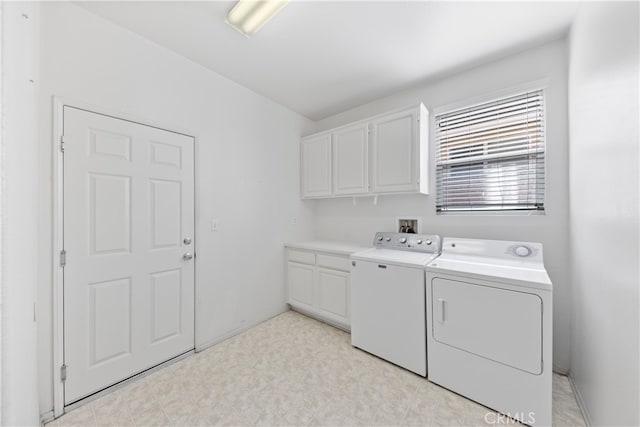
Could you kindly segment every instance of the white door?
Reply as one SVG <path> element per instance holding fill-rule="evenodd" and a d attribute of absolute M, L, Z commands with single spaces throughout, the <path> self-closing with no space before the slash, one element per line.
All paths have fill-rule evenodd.
<path fill-rule="evenodd" d="M 413 109 L 388 115 L 372 121 L 371 126 L 372 168 L 372 191 L 377 193 L 394 192 L 409 192 L 418 190 L 419 138 L 419 126 L 418 115 L 419 109 Z"/>
<path fill-rule="evenodd" d="M 368 124 L 365 123 L 345 128 L 337 131 L 333 133 L 333 194 L 340 195 L 365 194 L 369 192 L 368 173 Z"/>
<path fill-rule="evenodd" d="M 66 405 L 194 348 L 194 259 L 187 259 L 194 251 L 194 176 L 193 137 L 65 106 L 64 113 L 64 246 L 67 263 L 64 268 L 64 359 L 68 370 L 64 389 Z"/>
<path fill-rule="evenodd" d="M 308 138 L 304 138 L 301 142 L 301 192 L 303 198 L 323 197 L 330 196 L 332 191 L 331 184 L 331 134 L 325 134 L 318 136 L 313 136 Z"/>

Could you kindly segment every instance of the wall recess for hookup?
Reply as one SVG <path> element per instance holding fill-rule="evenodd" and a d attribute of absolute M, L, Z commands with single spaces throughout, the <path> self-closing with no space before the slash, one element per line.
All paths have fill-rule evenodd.
<path fill-rule="evenodd" d="M 407 215 L 407 216 L 396 217 L 395 227 L 395 231 L 399 232 L 412 233 L 421 233 L 421 225 L 422 219 L 419 217 Z"/>

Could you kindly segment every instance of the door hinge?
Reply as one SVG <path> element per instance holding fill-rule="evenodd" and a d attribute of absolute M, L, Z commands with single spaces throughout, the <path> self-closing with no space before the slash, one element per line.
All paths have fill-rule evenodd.
<path fill-rule="evenodd" d="M 66 265 L 66 249 L 65 251 L 64 249 L 60 251 L 60 267 L 63 267 L 63 269 Z"/>
<path fill-rule="evenodd" d="M 63 154 L 65 150 L 65 140 L 63 134 L 60 138 L 60 150 Z"/>
<path fill-rule="evenodd" d="M 68 365 L 64 364 L 60 367 L 60 377 L 62 382 L 66 381 L 67 377 L 67 366 Z"/>

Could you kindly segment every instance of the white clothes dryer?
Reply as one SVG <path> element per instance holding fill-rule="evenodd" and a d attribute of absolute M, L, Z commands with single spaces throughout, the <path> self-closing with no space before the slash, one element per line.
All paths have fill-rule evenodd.
<path fill-rule="evenodd" d="M 552 425 L 552 284 L 543 264 L 542 244 L 536 243 L 448 238 L 444 238 L 441 256 L 427 265 L 426 290 L 427 330 L 427 349 L 429 380 L 462 395 L 529 425 Z"/>

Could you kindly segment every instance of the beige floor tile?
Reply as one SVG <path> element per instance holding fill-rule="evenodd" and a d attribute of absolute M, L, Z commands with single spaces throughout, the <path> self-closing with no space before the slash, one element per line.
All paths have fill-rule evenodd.
<path fill-rule="evenodd" d="M 420 408 L 416 408 L 410 407 L 401 422 L 401 426 L 407 426 L 411 427 L 418 426 L 427 426 L 431 425 L 435 416 L 437 408 L 426 407 Z"/>
<path fill-rule="evenodd" d="M 247 421 L 243 414 L 239 412 L 231 406 L 225 403 L 221 403 L 213 407 L 202 411 L 202 414 L 206 419 L 210 426 L 242 426 L 253 425 Z"/>
<path fill-rule="evenodd" d="M 496 425 L 487 414 L 496 414 L 491 410 L 436 385 L 419 376 L 351 346 L 349 334 L 295 312 L 289 311 L 209 349 L 191 356 L 72 411 L 51 423 L 47 427 L 76 426 L 309 426 L 466 426 Z M 584 422 L 567 378 L 553 375 L 554 426 L 583 426 Z"/>
<path fill-rule="evenodd" d="M 401 425 L 409 410 L 409 401 L 404 404 L 399 404 L 395 402 L 384 402 L 378 406 L 371 426 L 397 426 Z"/>
<path fill-rule="evenodd" d="M 181 424 L 181 421 L 188 417 L 193 416 L 200 413 L 200 407 L 194 402 L 186 398 L 177 397 L 172 400 L 168 400 L 161 405 L 162 410 L 169 419 L 172 424 Z"/>
<path fill-rule="evenodd" d="M 93 408 L 93 404 L 90 403 L 74 410 L 62 417 L 46 425 L 53 427 L 76 427 L 85 426 L 87 427 L 96 426 L 97 424 Z"/>
<path fill-rule="evenodd" d="M 168 418 L 164 413 L 160 407 L 156 405 L 157 406 L 151 406 L 145 409 L 141 409 L 136 411 L 132 411 L 131 414 L 134 422 L 136 426 L 168 426 L 171 424 Z"/>

